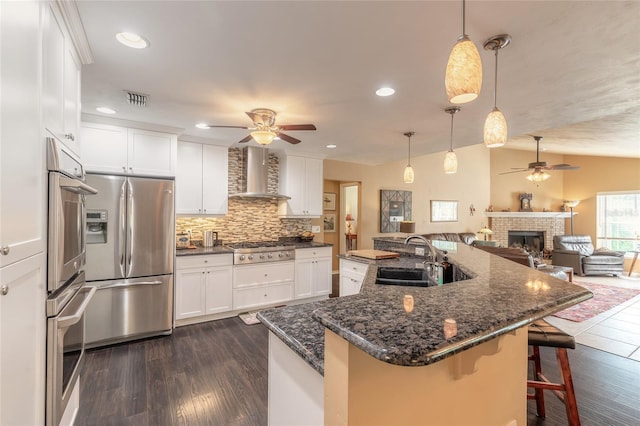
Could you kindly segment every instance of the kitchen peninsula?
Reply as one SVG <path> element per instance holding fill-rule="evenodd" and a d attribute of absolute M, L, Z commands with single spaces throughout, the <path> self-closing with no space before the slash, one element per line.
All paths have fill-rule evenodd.
<path fill-rule="evenodd" d="M 305 424 L 483 424 L 526 425 L 527 324 L 592 297 L 588 290 L 463 244 L 447 243 L 449 261 L 471 278 L 441 286 L 423 288 L 375 284 L 378 267 L 417 268 L 425 258 L 411 255 L 400 239 L 389 238 L 388 243 L 403 254 L 400 258 L 371 261 L 360 294 L 313 303 L 263 311 L 257 317 L 270 329 L 269 368 L 269 390 L 277 382 L 279 392 L 269 392 L 269 417 L 271 425 L 305 420 Z M 349 256 L 349 260 L 368 261 Z"/>

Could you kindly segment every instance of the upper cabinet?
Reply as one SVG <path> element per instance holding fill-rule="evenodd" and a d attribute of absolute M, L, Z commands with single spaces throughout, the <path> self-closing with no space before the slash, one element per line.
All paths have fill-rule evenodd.
<path fill-rule="evenodd" d="M 281 202 L 279 206 L 279 217 L 320 217 L 322 214 L 322 196 L 323 178 L 322 159 L 313 158 L 293 155 L 284 155 L 280 157 L 280 193 L 292 198 Z"/>
<path fill-rule="evenodd" d="M 43 4 L 43 73 L 42 98 L 43 124 L 46 129 L 60 139 L 74 152 L 78 154 L 78 147 L 77 143 L 80 112 L 81 63 L 66 25 L 62 18 L 56 2 L 48 2 Z"/>
<path fill-rule="evenodd" d="M 177 156 L 177 135 L 158 132 L 92 123 L 81 123 L 79 144 L 80 155 L 87 171 L 157 176 L 175 176 Z"/>
<path fill-rule="evenodd" d="M 178 155 L 176 179 L 176 214 L 192 214 L 223 215 L 227 213 L 228 205 L 228 149 L 224 147 L 190 142 L 178 142 Z"/>

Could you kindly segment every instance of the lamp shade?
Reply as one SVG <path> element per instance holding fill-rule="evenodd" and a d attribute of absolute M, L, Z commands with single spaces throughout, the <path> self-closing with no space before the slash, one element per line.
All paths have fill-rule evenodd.
<path fill-rule="evenodd" d="M 501 111 L 496 106 L 488 115 L 485 121 L 484 128 L 484 145 L 489 148 L 499 147 L 505 145 L 507 138 L 507 124 L 506 119 Z"/>
<path fill-rule="evenodd" d="M 526 177 L 526 178 L 532 182 L 538 183 L 541 182 L 545 181 L 551 177 L 551 175 L 547 173 L 540 170 L 535 170 L 535 171 Z"/>
<path fill-rule="evenodd" d="M 346 216 L 345 220 L 348 221 L 353 221 L 354 219 L 352 215 L 353 214 L 348 213 Z"/>
<path fill-rule="evenodd" d="M 449 174 L 453 174 L 457 172 L 458 163 L 456 154 L 452 151 L 448 151 L 445 156 L 444 163 L 444 173 Z"/>
<path fill-rule="evenodd" d="M 274 139 L 276 135 L 274 132 L 261 130 L 259 130 L 251 132 L 251 135 L 256 142 L 261 145 L 267 145 L 271 143 Z"/>
<path fill-rule="evenodd" d="M 407 165 L 405 169 L 404 170 L 404 183 L 413 183 L 414 181 L 414 171 L 412 167 L 413 166 Z"/>
<path fill-rule="evenodd" d="M 409 221 L 401 221 L 400 224 L 400 232 L 407 233 L 414 233 L 415 231 L 415 222 Z"/>
<path fill-rule="evenodd" d="M 482 68 L 481 59 L 478 50 L 473 42 L 465 35 L 461 35 L 455 44 L 449 57 L 446 69 L 445 81 L 445 85 L 447 97 L 450 102 L 456 104 L 466 103 L 475 100 L 480 93 L 482 84 Z"/>
<path fill-rule="evenodd" d="M 575 200 L 569 201 L 565 200 L 564 203 L 567 207 L 572 208 L 576 207 L 580 202 L 580 200 Z"/>

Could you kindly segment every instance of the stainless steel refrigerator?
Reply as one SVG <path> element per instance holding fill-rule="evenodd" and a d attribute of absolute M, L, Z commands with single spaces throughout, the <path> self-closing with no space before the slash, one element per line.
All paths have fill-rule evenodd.
<path fill-rule="evenodd" d="M 95 286 L 97 290 L 86 312 L 86 343 L 89 348 L 161 334 L 170 334 L 172 330 L 174 257 L 175 243 L 174 180 L 112 175 L 87 174 L 86 179 L 87 184 L 97 189 L 99 194 L 86 201 L 86 277 L 88 286 Z"/>

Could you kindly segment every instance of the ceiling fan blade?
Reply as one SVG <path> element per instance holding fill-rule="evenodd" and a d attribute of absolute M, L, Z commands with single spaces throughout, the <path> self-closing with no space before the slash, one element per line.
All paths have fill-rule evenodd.
<path fill-rule="evenodd" d="M 219 125 L 206 125 L 210 128 L 232 128 L 245 129 L 249 129 L 249 127 L 245 126 L 237 126 Z"/>
<path fill-rule="evenodd" d="M 518 170 L 513 170 L 513 171 L 498 173 L 501 175 L 516 173 L 519 173 L 529 171 L 529 169 L 520 169 Z"/>
<path fill-rule="evenodd" d="M 292 131 L 301 130 L 317 130 L 315 125 L 311 124 L 291 124 L 287 125 L 277 125 L 277 127 L 281 130 L 294 130 Z"/>
<path fill-rule="evenodd" d="M 576 170 L 580 168 L 579 166 L 572 166 L 568 164 L 555 164 L 557 165 L 552 165 L 545 168 L 548 170 Z"/>
<path fill-rule="evenodd" d="M 250 135 L 249 135 L 242 139 L 243 140 L 238 141 L 238 143 L 245 143 L 250 141 L 254 138 Z"/>
<path fill-rule="evenodd" d="M 279 138 L 289 143 L 293 144 L 297 144 L 301 142 L 301 140 L 297 139 L 283 133 L 279 132 L 278 131 L 277 135 Z"/>

